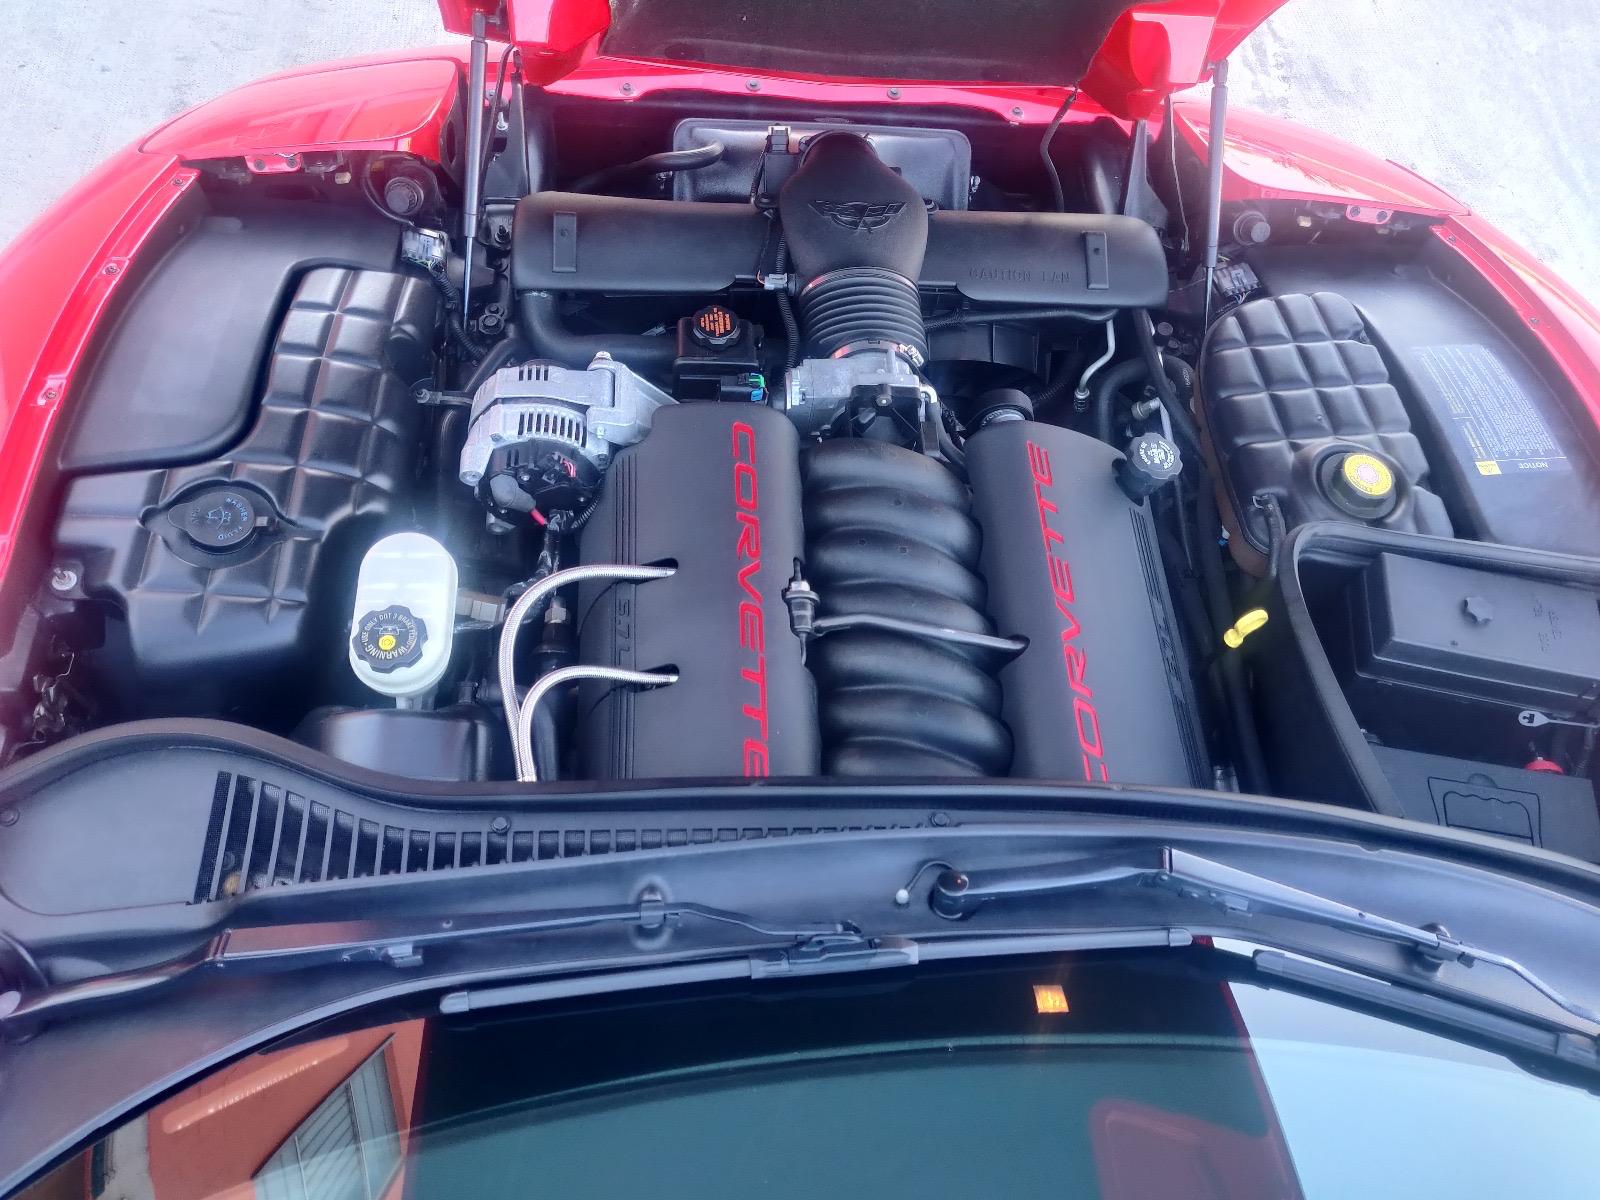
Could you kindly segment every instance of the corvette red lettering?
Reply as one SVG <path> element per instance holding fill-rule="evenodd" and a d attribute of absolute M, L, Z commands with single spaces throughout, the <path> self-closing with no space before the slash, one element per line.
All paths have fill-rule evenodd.
<path fill-rule="evenodd" d="M 1072 714 L 1073 731 L 1082 760 L 1083 777 L 1088 781 L 1107 781 L 1109 776 L 1099 715 L 1094 702 L 1094 692 L 1088 681 L 1088 656 L 1078 639 L 1083 629 L 1073 609 L 1076 599 L 1070 562 L 1059 550 L 1066 545 L 1066 538 L 1050 521 L 1061 512 L 1047 491 L 1054 483 L 1049 453 L 1044 447 L 1030 441 L 1026 446 L 1047 570 L 1055 607 L 1062 620 L 1060 643 L 1063 668 L 1073 695 Z"/>
<path fill-rule="evenodd" d="M 764 625 L 764 613 L 756 580 L 762 564 L 759 482 L 754 428 L 740 421 L 732 426 L 733 488 L 737 528 L 736 555 L 739 562 L 737 578 L 742 595 L 738 611 L 738 644 L 750 657 L 739 669 L 740 677 L 754 692 L 741 706 L 741 713 L 750 723 L 742 747 L 742 767 L 745 777 L 770 775 L 769 733 Z"/>

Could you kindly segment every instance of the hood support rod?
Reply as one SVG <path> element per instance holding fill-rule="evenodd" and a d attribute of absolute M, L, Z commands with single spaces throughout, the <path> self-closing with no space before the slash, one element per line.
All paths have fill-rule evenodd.
<path fill-rule="evenodd" d="M 464 251 L 461 310 L 464 323 L 470 315 L 472 274 L 475 243 L 477 239 L 480 215 L 480 186 L 484 136 L 484 118 L 483 109 L 486 85 L 487 55 L 487 18 L 481 9 L 473 12 L 467 90 L 467 139 L 463 184 L 463 235 Z"/>
<path fill-rule="evenodd" d="M 1202 336 L 1209 331 L 1214 300 L 1216 270 L 1218 265 L 1225 147 L 1224 142 L 1228 100 L 1228 61 L 1224 58 L 1213 65 L 1213 87 L 1210 98 L 1209 145 L 1207 188 L 1206 234 L 1204 263 L 1205 291 L 1203 302 Z"/>

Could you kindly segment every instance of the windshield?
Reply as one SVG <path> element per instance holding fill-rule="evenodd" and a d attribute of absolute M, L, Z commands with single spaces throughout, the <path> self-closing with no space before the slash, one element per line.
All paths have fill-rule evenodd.
<path fill-rule="evenodd" d="M 115 1130 L 24 1192 L 24 1196 L 244 1197 L 357 1200 L 379 1197 L 676 1197 L 887 1198 L 1068 1196 L 1197 1198 L 1590 1195 L 1600 1184 L 1600 1099 L 1576 1087 L 1531 1075 L 1504 1059 L 1391 1021 L 1208 973 L 1204 951 L 1126 956 L 953 964 L 808 982 L 720 985 L 398 1021 L 305 1040 L 236 1062 Z"/>

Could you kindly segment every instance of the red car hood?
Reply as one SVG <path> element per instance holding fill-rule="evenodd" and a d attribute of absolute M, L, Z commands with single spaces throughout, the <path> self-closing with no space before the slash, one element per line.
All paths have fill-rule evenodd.
<path fill-rule="evenodd" d="M 1197 84 L 1284 0 L 886 0 L 872 5 L 850 0 L 477 0 L 439 0 L 446 28 L 470 34 L 475 13 L 486 16 L 489 36 L 521 46 L 530 76 L 550 83 L 593 55 L 819 78 L 904 84 L 996 83 L 1050 86 L 1079 85 L 1108 111 L 1127 118 L 1147 117 L 1168 94 Z"/>

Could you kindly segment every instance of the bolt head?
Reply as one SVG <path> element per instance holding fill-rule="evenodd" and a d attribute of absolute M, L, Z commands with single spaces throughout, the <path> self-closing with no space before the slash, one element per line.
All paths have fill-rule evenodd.
<path fill-rule="evenodd" d="M 756 79 L 748 79 L 745 85 L 747 89 L 752 92 L 759 91 L 761 86 L 760 81 Z"/>
<path fill-rule="evenodd" d="M 1011 110 L 1011 117 L 1019 118 L 1023 116 L 1023 109 L 1019 106 L 1014 106 Z"/>
<path fill-rule="evenodd" d="M 49 582 L 52 590 L 61 593 L 70 592 L 76 588 L 80 581 L 80 574 L 75 570 L 64 567 L 57 567 L 51 573 Z"/>
<path fill-rule="evenodd" d="M 8 808 L 0 812 L 0 826 L 13 826 L 18 822 L 20 815 L 18 811 L 14 808 Z"/>
<path fill-rule="evenodd" d="M 887 90 L 887 95 L 889 99 L 899 99 L 902 93 L 900 88 L 896 87 L 892 87 Z"/>
<path fill-rule="evenodd" d="M 635 90 L 633 83 L 625 82 L 621 84 L 619 91 L 624 95 L 632 95 Z"/>
<path fill-rule="evenodd" d="M 103 273 L 107 276 L 116 276 L 119 272 L 119 267 L 115 264 L 107 264 L 103 269 Z"/>

